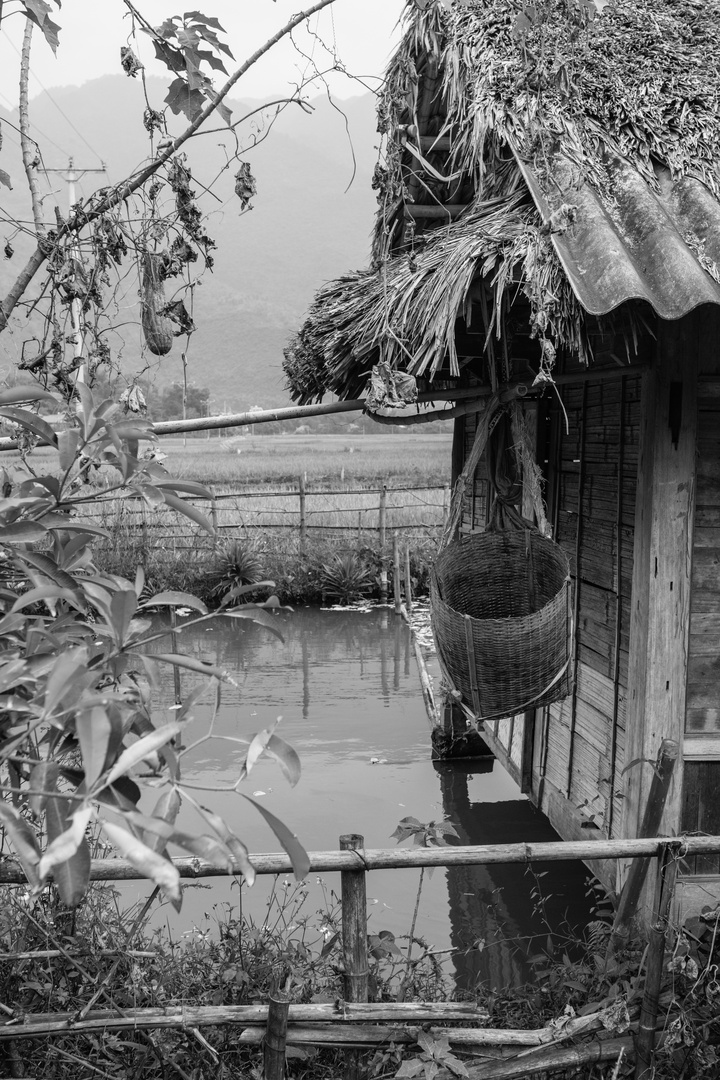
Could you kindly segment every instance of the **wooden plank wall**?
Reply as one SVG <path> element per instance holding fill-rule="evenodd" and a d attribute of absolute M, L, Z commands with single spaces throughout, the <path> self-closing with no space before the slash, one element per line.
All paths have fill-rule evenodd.
<path fill-rule="evenodd" d="M 720 404 L 720 379 L 710 381 L 701 377 L 698 393 L 698 450 L 691 606 L 686 733 L 692 734 L 720 732 Z"/>
<path fill-rule="evenodd" d="M 554 415 L 544 418 L 552 433 L 547 464 L 549 498 L 556 539 L 568 554 L 575 591 L 576 684 L 572 697 L 547 709 L 537 718 L 532 788 L 542 807 L 560 806 L 559 796 L 568 803 L 567 821 L 579 819 L 571 810 L 578 810 L 587 835 L 621 836 L 626 698 L 641 384 L 639 375 L 627 377 L 564 387 L 561 394 L 568 429 L 559 406 L 550 405 Z"/>
<path fill-rule="evenodd" d="M 688 661 L 688 679 L 684 750 L 685 760 L 683 783 L 681 829 L 692 832 L 720 833 L 720 799 L 716 796 L 720 785 L 720 635 L 720 353 L 718 349 L 720 314 L 713 310 L 704 313 L 699 362 L 696 496 Z M 694 875 L 720 875 L 720 856 L 693 859 L 686 869 Z"/>

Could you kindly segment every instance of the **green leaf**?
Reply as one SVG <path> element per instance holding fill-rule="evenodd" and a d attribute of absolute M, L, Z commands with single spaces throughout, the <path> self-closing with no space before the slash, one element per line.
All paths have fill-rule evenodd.
<path fill-rule="evenodd" d="M 196 836 L 176 831 L 171 835 L 172 842 L 179 845 L 189 851 L 198 858 L 209 861 L 213 865 L 224 870 L 229 874 L 233 873 L 234 868 L 233 857 L 225 845 L 215 837 L 204 835 Z"/>
<path fill-rule="evenodd" d="M 0 406 L 22 403 L 32 402 L 38 400 L 48 401 L 57 407 L 59 404 L 59 399 L 52 394 L 38 387 L 28 386 L 17 386 L 0 390 Z"/>
<path fill-rule="evenodd" d="M 111 623 L 115 638 L 119 646 L 122 646 L 125 642 L 129 627 L 138 606 L 137 596 L 134 589 L 117 591 L 112 598 L 110 607 L 111 615 Z"/>
<path fill-rule="evenodd" d="M 8 189 L 12 190 L 13 186 L 9 174 L 4 170 L 0 170 L 0 184 L 5 185 Z"/>
<path fill-rule="evenodd" d="M 270 827 L 290 858 L 296 879 L 303 879 L 310 870 L 310 859 L 304 848 L 300 843 L 296 835 L 292 833 L 284 823 L 264 807 L 256 802 L 250 797 L 238 792 L 240 796 L 251 804 L 261 815 Z"/>
<path fill-rule="evenodd" d="M 171 85 L 166 96 L 165 101 L 175 115 L 184 114 L 191 123 L 198 116 L 205 104 L 203 94 L 197 89 L 191 90 L 184 78 L 176 78 Z"/>
<path fill-rule="evenodd" d="M 76 734 L 81 748 L 86 785 L 89 790 L 103 772 L 113 728 L 111 721 L 106 709 L 100 706 L 95 706 L 90 709 L 78 712 L 75 719 Z"/>
<path fill-rule="evenodd" d="M 109 786 L 119 777 L 123 776 L 131 769 L 145 759 L 150 757 L 181 731 L 180 727 L 176 722 L 162 726 L 140 739 L 122 753 L 103 781 L 103 787 Z"/>
<path fill-rule="evenodd" d="M 37 522 L 25 521 L 18 521 L 11 524 L 0 526 L 0 543 L 15 544 L 33 543 L 39 541 L 47 534 L 47 530 L 44 526 Z"/>
<path fill-rule="evenodd" d="M 55 762 L 49 761 L 42 761 L 34 766 L 30 774 L 29 784 L 30 790 L 41 793 L 28 796 L 28 805 L 33 813 L 39 818 L 46 808 L 48 798 L 56 791 L 59 768 Z"/>
<path fill-rule="evenodd" d="M 227 676 L 227 672 L 207 662 L 203 661 L 181 654 L 153 654 L 151 658 L 152 660 L 170 664 L 224 680 Z"/>
<path fill-rule="evenodd" d="M 164 479 L 156 481 L 155 486 L 163 492 L 167 490 L 182 492 L 210 500 L 214 498 L 213 492 L 205 486 L 197 482 L 185 481 L 180 481 L 172 479 Z"/>
<path fill-rule="evenodd" d="M 58 566 L 54 559 L 49 556 L 39 552 L 17 551 L 16 557 L 39 571 L 63 588 L 79 591 L 80 587 L 77 581 L 65 571 Z"/>
<path fill-rule="evenodd" d="M 218 815 L 204 807 L 195 804 L 198 811 L 205 819 L 231 853 L 239 869 L 249 886 L 253 885 L 256 877 L 255 870 L 250 860 L 248 850 L 244 843 L 231 831 L 223 819 Z"/>
<path fill-rule="evenodd" d="M 283 642 L 285 640 L 283 635 L 280 630 L 276 628 L 274 616 L 270 615 L 259 606 L 256 607 L 247 605 L 242 607 L 227 609 L 218 612 L 217 614 L 235 619 L 246 619 L 262 626 L 267 629 Z"/>
<path fill-rule="evenodd" d="M 80 442 L 80 435 L 77 429 L 71 428 L 62 431 L 58 433 L 59 464 L 63 472 L 68 472 L 75 462 Z"/>
<path fill-rule="evenodd" d="M 273 734 L 265 747 L 265 755 L 273 758 L 279 765 L 290 785 L 294 787 L 300 779 L 301 771 L 301 764 L 299 756 L 293 748 L 282 739 Z"/>
<path fill-rule="evenodd" d="M 177 591 L 165 591 L 157 594 L 145 601 L 140 605 L 143 609 L 163 606 L 180 607 L 184 606 L 193 608 L 203 614 L 207 614 L 208 610 L 205 604 L 196 597 L 188 593 Z"/>
<path fill-rule="evenodd" d="M 4 416 L 37 436 L 42 441 L 53 446 L 57 446 L 57 436 L 48 423 L 34 413 L 8 406 L 0 408 L 0 415 Z"/>
<path fill-rule="evenodd" d="M 211 524 L 206 517 L 191 504 L 167 491 L 163 491 L 165 503 L 177 512 L 182 514 L 197 524 L 212 536 L 214 535 L 214 530 Z"/>
<path fill-rule="evenodd" d="M 180 881 L 178 870 L 174 865 L 124 829 L 112 823 L 103 821 L 102 826 L 103 830 L 122 856 L 128 860 L 140 873 L 152 880 L 179 910 L 181 902 Z"/>
<path fill-rule="evenodd" d="M 48 585 L 30 590 L 19 598 L 10 609 L 10 613 L 20 611 L 36 603 L 58 600 L 65 600 L 78 610 L 83 610 L 83 602 L 78 594 L 62 588 Z"/>
<path fill-rule="evenodd" d="M 46 814 L 47 834 L 50 842 L 40 861 L 39 872 L 42 881 L 52 871 L 63 903 L 70 908 L 76 907 L 86 892 L 90 871 L 90 853 L 85 837 L 85 831 L 93 814 L 92 807 L 83 807 L 70 816 L 68 812 L 68 801 L 51 796 L 47 802 Z"/>
<path fill-rule="evenodd" d="M 35 835 L 28 822 L 7 803 L 0 801 L 0 823 L 4 829 L 17 855 L 30 884 L 34 886 L 38 884 L 40 879 L 38 869 L 40 861 L 40 852 Z"/>
<path fill-rule="evenodd" d="M 181 797 L 176 788 L 173 787 L 163 794 L 157 802 L 150 817 L 161 820 L 172 829 L 181 805 Z M 164 851 L 166 844 L 158 833 L 145 834 L 145 841 L 152 850 L 160 854 Z"/>
<path fill-rule="evenodd" d="M 48 16 L 52 10 L 46 0 L 23 0 L 27 17 L 40 28 L 47 42 L 55 54 L 59 45 L 59 37 L 60 27 Z"/>

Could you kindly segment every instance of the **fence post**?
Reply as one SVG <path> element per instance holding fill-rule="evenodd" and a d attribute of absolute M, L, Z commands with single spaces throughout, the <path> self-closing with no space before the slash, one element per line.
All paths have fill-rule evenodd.
<path fill-rule="evenodd" d="M 401 614 L 401 599 L 400 576 L 400 555 L 398 534 L 396 531 L 393 535 L 393 576 L 394 598 L 394 609 L 396 614 Z"/>
<path fill-rule="evenodd" d="M 379 541 L 381 556 L 384 552 L 386 541 L 386 522 L 387 500 L 387 484 L 384 482 L 380 490 L 379 501 L 379 517 L 378 521 Z"/>
<path fill-rule="evenodd" d="M 285 1055 L 289 1006 L 289 995 L 283 992 L 278 991 L 269 995 L 267 1024 L 264 1045 L 264 1080 L 284 1080 L 285 1074 Z"/>
<path fill-rule="evenodd" d="M 342 939 L 345 972 L 344 977 L 345 1000 L 351 1003 L 368 1002 L 367 908 L 365 870 L 341 870 Z M 345 1080 L 356 1080 L 360 1075 L 360 1050 L 346 1050 L 344 1076 Z M 339 837 L 339 846 L 341 851 L 357 851 L 363 860 L 364 846 L 364 836 L 357 834 L 346 834 Z"/>
<path fill-rule="evenodd" d="M 649 1080 L 653 1073 L 652 1065 L 656 1038 L 656 1026 L 659 1007 L 659 1000 L 664 963 L 667 929 L 677 873 L 677 851 L 670 845 L 666 845 L 658 861 L 657 878 L 653 908 L 653 922 L 649 933 L 644 992 L 636 1040 L 636 1059 L 635 1080 Z"/>
<path fill-rule="evenodd" d="M 299 502 L 300 524 L 300 543 L 301 551 L 304 551 L 306 543 L 307 532 L 306 509 L 306 494 L 305 475 L 300 473 L 299 480 Z"/>
<path fill-rule="evenodd" d="M 637 836 L 644 838 L 657 836 L 674 769 L 679 755 L 679 744 L 671 739 L 664 739 L 661 743 L 642 822 Z M 636 914 L 640 898 L 650 862 L 650 857 L 640 857 L 633 860 L 619 900 L 609 944 L 611 954 L 628 933 L 630 925 Z"/>
<path fill-rule="evenodd" d="M 450 504 L 450 486 L 446 483 L 443 487 L 442 523 L 444 530 L 447 524 Z"/>
<path fill-rule="evenodd" d="M 405 595 L 406 609 L 409 616 L 412 611 L 412 590 L 410 560 L 410 548 L 409 543 L 405 545 L 404 558 Z"/>

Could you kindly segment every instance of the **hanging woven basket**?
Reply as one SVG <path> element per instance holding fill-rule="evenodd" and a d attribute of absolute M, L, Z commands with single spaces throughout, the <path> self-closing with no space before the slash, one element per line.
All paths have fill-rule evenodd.
<path fill-rule="evenodd" d="M 451 542 L 438 556 L 431 577 L 431 617 L 438 655 L 447 682 L 462 695 L 463 704 L 479 719 L 486 720 L 508 716 L 565 698 L 571 691 L 571 656 L 572 646 L 569 565 L 562 548 L 532 528 L 473 533 Z"/>

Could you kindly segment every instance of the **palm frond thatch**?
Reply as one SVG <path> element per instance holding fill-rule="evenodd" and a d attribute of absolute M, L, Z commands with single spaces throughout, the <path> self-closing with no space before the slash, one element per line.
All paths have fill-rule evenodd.
<path fill-rule="evenodd" d="M 555 214 L 566 210 L 553 165 L 559 153 L 598 194 L 612 217 L 613 195 L 607 157 L 620 155 L 655 189 L 657 163 L 669 168 L 672 177 L 694 176 L 720 196 L 720 0 L 624 0 L 604 5 L 588 0 L 538 0 L 524 7 L 497 0 L 407 0 L 405 36 L 391 62 L 378 108 L 379 130 L 387 136 L 384 160 L 375 177 L 379 206 L 373 247 L 374 269 L 331 282 L 318 294 L 300 334 L 287 351 L 285 369 L 293 396 L 307 402 L 329 389 L 343 396 L 360 394 L 371 365 L 381 359 L 422 377 L 459 373 L 454 339 L 456 319 L 467 310 L 473 283 L 481 276 L 489 290 L 486 329 L 500 330 L 500 314 L 519 288 L 530 301 L 531 331 L 551 348 L 553 343 L 587 354 L 585 317 L 565 277 L 543 221 L 518 174 L 518 158 L 530 167 Z M 397 242 L 403 203 L 451 203 L 452 192 L 473 192 L 469 209 L 456 221 L 414 240 L 411 223 Z M 418 169 L 402 133 L 413 129 L 451 140 L 451 151 L 441 172 Z M 430 110 L 421 98 L 427 70 L 437 70 Z"/>

